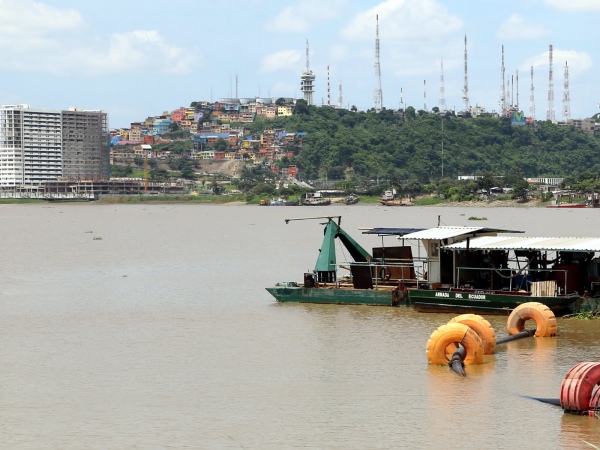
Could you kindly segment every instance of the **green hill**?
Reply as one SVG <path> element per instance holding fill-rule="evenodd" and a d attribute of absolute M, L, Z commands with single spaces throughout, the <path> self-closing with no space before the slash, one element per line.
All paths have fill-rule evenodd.
<path fill-rule="evenodd" d="M 305 179 L 326 178 L 330 180 L 343 180 L 352 176 L 393 180 L 414 180 L 423 184 L 438 183 L 442 177 L 454 180 L 460 175 L 482 175 L 532 177 L 569 177 L 585 172 L 600 173 L 600 141 L 595 135 L 578 130 L 571 126 L 561 126 L 544 121 L 521 127 L 512 127 L 509 119 L 488 117 L 466 118 L 423 112 L 416 113 L 410 106 L 403 117 L 390 110 L 361 112 L 323 107 L 308 106 L 292 116 L 264 121 L 258 121 L 251 125 L 252 131 L 258 133 L 267 128 L 284 128 L 289 132 L 306 131 L 301 146 L 290 146 L 296 155 L 287 162 L 298 166 Z"/>

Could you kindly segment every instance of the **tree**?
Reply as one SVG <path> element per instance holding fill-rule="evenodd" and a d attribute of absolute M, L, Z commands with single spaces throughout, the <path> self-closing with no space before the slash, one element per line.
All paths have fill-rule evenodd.
<path fill-rule="evenodd" d="M 180 176 L 185 179 L 195 179 L 196 175 L 194 170 L 191 164 L 185 164 L 180 170 Z"/>
<path fill-rule="evenodd" d="M 111 165 L 110 169 L 110 173 L 111 177 L 126 177 L 130 175 L 133 171 L 132 167 L 128 165 L 127 166 L 117 165 Z"/>
<path fill-rule="evenodd" d="M 523 179 L 521 179 L 514 184 L 511 198 L 516 199 L 523 200 L 521 201 L 527 200 L 527 196 L 529 191 L 529 185 L 527 181 Z"/>
<path fill-rule="evenodd" d="M 222 138 L 218 138 L 214 145 L 214 149 L 217 151 L 226 151 L 230 149 L 231 144 L 227 141 Z"/>
<path fill-rule="evenodd" d="M 286 104 L 286 102 L 284 98 L 278 98 L 275 103 L 277 106 L 281 106 Z"/>
<path fill-rule="evenodd" d="M 172 132 L 178 131 L 180 127 L 179 123 L 176 121 L 172 121 L 169 125 L 168 130 Z"/>
<path fill-rule="evenodd" d="M 293 114 L 296 115 L 308 115 L 310 114 L 310 110 L 309 110 L 307 101 L 303 99 L 298 99 L 295 106 L 293 110 Z"/>
<path fill-rule="evenodd" d="M 163 169 L 155 168 L 156 169 L 151 169 L 149 172 L 149 179 L 156 181 L 164 181 L 168 179 L 169 173 L 167 170 Z"/>
<path fill-rule="evenodd" d="M 356 112 L 358 111 L 356 106 L 354 105 L 352 105 L 350 109 L 352 112 Z"/>

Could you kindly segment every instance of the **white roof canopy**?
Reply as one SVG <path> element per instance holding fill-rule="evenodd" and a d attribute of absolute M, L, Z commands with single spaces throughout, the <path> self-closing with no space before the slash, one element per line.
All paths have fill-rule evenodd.
<path fill-rule="evenodd" d="M 590 237 L 520 237 L 498 236 L 482 236 L 446 246 L 443 248 L 453 250 L 464 250 L 468 248 L 472 250 L 528 250 L 551 251 L 592 252 L 600 252 L 600 238 Z"/>
<path fill-rule="evenodd" d="M 522 233 L 521 231 L 507 230 L 484 227 L 442 226 L 441 226 L 440 227 L 432 228 L 419 231 L 402 236 L 403 239 L 440 240 L 462 236 L 463 237 L 467 237 L 470 235 L 474 237 L 484 233 Z"/>

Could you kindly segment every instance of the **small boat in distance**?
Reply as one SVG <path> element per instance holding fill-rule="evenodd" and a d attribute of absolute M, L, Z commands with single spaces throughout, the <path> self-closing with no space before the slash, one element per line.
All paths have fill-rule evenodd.
<path fill-rule="evenodd" d="M 331 204 L 330 198 L 325 198 L 321 192 L 318 191 L 313 193 L 307 193 L 305 198 L 301 205 L 305 206 L 326 206 Z"/>
<path fill-rule="evenodd" d="M 410 203 L 406 203 L 401 199 L 396 198 L 395 190 L 386 190 L 382 195 L 380 199 L 380 203 L 384 206 L 410 206 Z"/>
<path fill-rule="evenodd" d="M 267 200 L 261 200 L 260 203 L 261 206 L 298 206 L 300 202 L 296 201 L 291 201 L 286 198 L 282 196 L 277 199 L 273 199 L 269 201 Z"/>
<path fill-rule="evenodd" d="M 546 208 L 584 208 L 588 207 L 587 202 L 566 203 L 553 203 L 549 205 L 546 205 Z"/>
<path fill-rule="evenodd" d="M 348 196 L 347 196 L 345 201 L 346 205 L 350 205 L 358 203 L 359 199 L 359 197 L 352 194 Z"/>

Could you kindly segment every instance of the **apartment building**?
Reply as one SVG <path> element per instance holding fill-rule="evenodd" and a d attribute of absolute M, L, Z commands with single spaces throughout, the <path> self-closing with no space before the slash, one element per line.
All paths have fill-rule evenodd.
<path fill-rule="evenodd" d="M 108 178 L 110 170 L 109 138 L 106 113 L 98 111 L 85 111 L 74 108 L 65 111 L 34 109 L 27 104 L 0 106 L 0 187 L 11 187 L 32 184 L 37 184 L 61 178 L 86 179 Z"/>
<path fill-rule="evenodd" d="M 99 110 L 92 111 L 75 108 L 70 108 L 60 112 L 62 121 L 62 178 L 73 180 L 97 180 L 109 178 L 110 174 L 109 157 L 109 151 L 107 114 Z"/>

